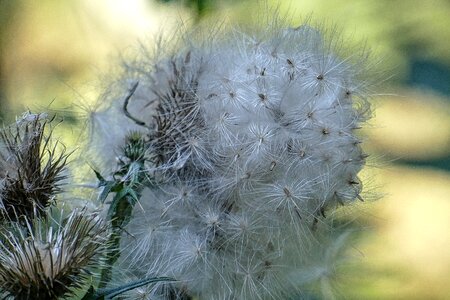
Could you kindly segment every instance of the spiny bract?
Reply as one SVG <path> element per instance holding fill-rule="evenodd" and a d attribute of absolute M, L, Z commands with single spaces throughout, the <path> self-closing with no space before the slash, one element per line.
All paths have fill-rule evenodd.
<path fill-rule="evenodd" d="M 92 270 L 100 265 L 99 260 L 103 253 L 104 245 L 107 240 L 106 232 L 106 226 L 96 214 L 89 214 L 84 210 L 75 209 L 69 214 L 59 211 L 53 212 L 44 218 L 36 217 L 31 220 L 26 215 L 22 216 L 21 222 L 13 222 L 0 228 L 0 296 L 4 299 L 31 300 L 31 299 L 40 300 L 67 299 L 73 296 L 77 288 L 85 287 Z"/>
<path fill-rule="evenodd" d="M 200 299 L 281 299 L 303 284 L 292 276 L 321 260 L 317 256 L 331 246 L 325 242 L 329 229 L 320 228 L 326 212 L 361 198 L 362 185 L 357 175 L 366 159 L 355 132 L 370 115 L 367 94 L 364 54 L 355 53 L 343 60 L 334 51 L 341 46 L 337 39 L 326 43 L 318 30 L 306 25 L 294 29 L 279 29 L 269 28 L 254 35 L 236 31 L 202 42 L 197 41 L 179 46 L 177 53 L 158 59 L 144 58 L 128 65 L 124 81 L 136 88 L 127 97 L 127 103 L 116 102 L 110 110 L 111 119 L 104 118 L 105 127 L 117 128 L 118 119 L 124 132 L 130 128 L 137 128 L 147 137 L 146 172 L 151 183 L 144 190 L 123 239 L 122 262 L 134 276 L 170 276 L 180 281 L 179 285 L 150 287 L 145 294 L 140 288 L 139 297 L 168 299 L 196 297 Z M 123 139 L 120 132 L 109 132 L 106 144 Z M 124 113 L 119 118 L 120 106 Z"/>
<path fill-rule="evenodd" d="M 19 219 L 23 216 L 29 220 L 34 217 L 45 215 L 45 211 L 54 201 L 56 196 L 61 190 L 61 186 L 66 178 L 65 170 L 68 158 L 70 154 L 66 153 L 65 148 L 57 144 L 51 146 L 52 128 L 45 130 L 53 120 L 48 119 L 46 114 L 34 114 L 27 112 L 13 125 L 0 129 L 0 223 L 5 223 Z"/>

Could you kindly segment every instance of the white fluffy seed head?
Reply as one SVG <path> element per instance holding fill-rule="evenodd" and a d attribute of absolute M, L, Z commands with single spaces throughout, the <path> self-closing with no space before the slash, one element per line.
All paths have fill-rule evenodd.
<path fill-rule="evenodd" d="M 178 52 L 153 60 L 146 57 L 128 66 L 126 82 L 140 82 L 128 105 L 128 126 L 137 127 L 148 136 L 149 145 L 147 167 L 153 185 L 145 190 L 126 231 L 134 236 L 124 241 L 123 261 L 137 273 L 173 276 L 183 283 L 173 291 L 208 299 L 279 299 L 285 292 L 300 287 L 297 281 L 294 286 L 287 276 L 308 265 L 318 248 L 326 248 L 318 231 L 327 211 L 361 198 L 362 185 L 357 175 L 366 161 L 356 131 L 367 118 L 370 112 L 363 75 L 364 62 L 356 54 L 346 58 L 333 51 L 341 46 L 337 41 L 325 42 L 318 29 L 305 25 L 294 29 L 270 28 L 253 35 L 235 31 L 199 44 L 180 44 Z M 150 294 L 158 296 L 158 288 Z"/>

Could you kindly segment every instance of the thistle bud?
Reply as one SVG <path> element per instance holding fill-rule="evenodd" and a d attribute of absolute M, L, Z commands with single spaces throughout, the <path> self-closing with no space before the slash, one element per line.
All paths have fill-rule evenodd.
<path fill-rule="evenodd" d="M 23 219 L 24 226 L 16 222 L 10 224 L 0 229 L 0 289 L 4 295 L 21 300 L 35 299 L 40 300 L 65 298 L 73 294 L 75 290 L 87 284 L 86 280 L 91 273 L 92 268 L 101 266 L 99 259 L 106 240 L 105 227 L 96 215 L 87 215 L 85 211 L 74 210 L 68 215 L 61 214 L 60 218 L 54 215 L 46 219 L 36 217 L 31 221 L 27 218 Z"/>
<path fill-rule="evenodd" d="M 28 219 L 43 215 L 45 210 L 52 202 L 56 194 L 61 193 L 61 185 L 66 176 L 64 172 L 69 154 L 65 153 L 65 147 L 58 147 L 58 144 L 51 146 L 51 129 L 46 136 L 46 128 L 50 121 L 45 114 L 35 114 L 27 113 L 14 124 L 0 131 L 0 220 L 8 220 L 15 221 L 19 219 L 23 220 L 22 216 Z"/>

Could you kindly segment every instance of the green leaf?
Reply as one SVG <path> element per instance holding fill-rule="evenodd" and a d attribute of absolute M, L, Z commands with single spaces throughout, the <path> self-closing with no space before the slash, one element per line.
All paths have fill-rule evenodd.
<path fill-rule="evenodd" d="M 97 178 L 99 181 L 99 186 L 101 186 L 105 184 L 106 182 L 105 178 L 96 170 L 91 167 L 91 168 L 95 174 Z"/>
<path fill-rule="evenodd" d="M 128 187 L 121 189 L 114 197 L 108 211 L 108 216 L 109 220 L 111 220 L 113 227 L 121 228 L 127 224 L 131 217 L 132 211 L 134 204 L 139 200 L 138 196 L 135 191 Z"/>
<path fill-rule="evenodd" d="M 115 186 L 115 182 L 111 181 L 108 181 L 104 183 L 103 188 L 98 198 L 98 199 L 101 203 L 105 203 L 104 202 Z"/>
<path fill-rule="evenodd" d="M 83 297 L 81 300 L 104 300 L 104 296 L 100 295 L 98 295 L 95 291 L 94 287 L 92 286 L 91 285 L 87 292 Z"/>
<path fill-rule="evenodd" d="M 127 187 L 122 187 L 120 190 L 119 189 L 113 199 L 113 202 L 117 202 L 126 197 L 129 192 L 129 188 Z"/>
<path fill-rule="evenodd" d="M 135 203 L 139 201 L 139 198 L 135 191 L 131 188 L 129 188 L 128 191 L 128 195 L 132 198 L 133 202 L 131 203 L 130 204 L 134 206 Z"/>
<path fill-rule="evenodd" d="M 160 282 L 165 281 L 174 281 L 176 280 L 168 277 L 154 277 L 152 278 L 148 278 L 136 281 L 120 286 L 116 288 L 108 289 L 101 289 L 97 291 L 91 286 L 86 294 L 81 300 L 105 300 L 110 299 L 126 292 L 145 285 L 152 283 Z"/>

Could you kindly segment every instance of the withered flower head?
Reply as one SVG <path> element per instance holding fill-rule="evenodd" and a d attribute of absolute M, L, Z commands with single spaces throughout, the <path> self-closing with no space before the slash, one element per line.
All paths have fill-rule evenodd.
<path fill-rule="evenodd" d="M 52 121 L 42 114 L 37 115 L 28 113 L 14 124 L 0 131 L 0 219 L 17 220 L 19 216 L 24 216 L 29 219 L 35 215 L 40 216 L 45 208 L 50 205 L 55 195 L 60 191 L 61 181 L 65 179 L 64 171 L 68 156 L 63 147 L 58 147 L 58 142 L 54 145 L 50 144 L 52 130 L 46 135 L 46 127 Z"/>
<path fill-rule="evenodd" d="M 17 222 L 0 230 L 0 292 L 7 298 L 22 300 L 28 299 L 47 300 L 65 298 L 72 296 L 75 289 L 85 284 L 92 268 L 99 267 L 101 262 L 99 258 L 104 248 L 105 241 L 107 240 L 105 227 L 98 216 L 87 213 L 83 210 L 74 210 L 68 215 L 55 218 L 35 218 L 31 221 L 25 218 L 26 227 Z"/>

